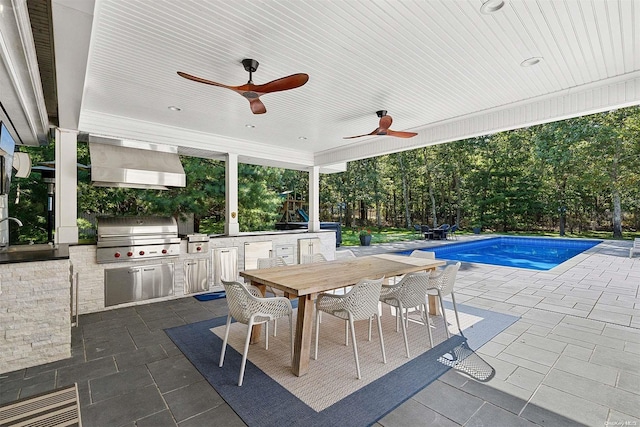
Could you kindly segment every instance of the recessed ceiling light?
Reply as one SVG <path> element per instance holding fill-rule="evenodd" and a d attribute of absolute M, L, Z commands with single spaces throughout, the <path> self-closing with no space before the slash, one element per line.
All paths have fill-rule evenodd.
<path fill-rule="evenodd" d="M 307 140 L 307 137 L 303 136 L 299 136 L 298 139 L 301 140 Z"/>
<path fill-rule="evenodd" d="M 528 67 L 536 65 L 541 62 L 543 58 L 541 57 L 531 57 L 521 62 L 520 65 L 523 67 Z"/>
<path fill-rule="evenodd" d="M 245 127 L 248 128 L 255 128 L 255 125 L 250 124 L 246 124 Z"/>
<path fill-rule="evenodd" d="M 172 111 L 181 111 L 181 108 L 174 106 L 169 106 L 168 109 Z"/>
<path fill-rule="evenodd" d="M 480 9 L 480 12 L 484 14 L 490 14 L 495 12 L 499 10 L 505 5 L 505 1 L 503 0 L 486 0 L 482 5 Z"/>

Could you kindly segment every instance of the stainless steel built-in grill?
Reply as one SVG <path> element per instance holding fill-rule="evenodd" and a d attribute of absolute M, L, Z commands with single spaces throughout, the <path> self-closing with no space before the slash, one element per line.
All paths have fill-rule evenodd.
<path fill-rule="evenodd" d="M 178 235 L 177 221 L 172 217 L 149 217 L 138 216 L 134 217 L 98 217 L 97 226 L 98 239 L 97 244 L 97 263 L 119 262 L 133 260 L 138 261 L 149 259 L 176 257 L 180 255 L 180 239 Z"/>

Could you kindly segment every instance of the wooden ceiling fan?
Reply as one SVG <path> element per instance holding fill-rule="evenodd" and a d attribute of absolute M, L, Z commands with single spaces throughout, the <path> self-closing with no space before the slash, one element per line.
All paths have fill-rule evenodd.
<path fill-rule="evenodd" d="M 402 138 L 409 138 L 413 137 L 418 134 L 413 132 L 396 131 L 389 129 L 392 123 L 392 117 L 388 115 L 386 110 L 380 110 L 375 113 L 380 117 L 379 126 L 372 132 L 368 134 L 360 135 L 355 136 L 343 137 L 343 139 L 359 138 L 359 137 L 376 135 L 383 136 L 392 136 Z"/>
<path fill-rule="evenodd" d="M 253 59 L 243 59 L 242 63 L 246 71 L 249 72 L 249 80 L 246 85 L 236 86 L 231 86 L 219 83 L 178 71 L 177 74 L 184 78 L 194 81 L 206 84 L 230 89 L 246 98 L 249 101 L 251 110 L 255 114 L 263 114 L 267 112 L 266 108 L 259 98 L 261 95 L 269 93 L 288 90 L 297 88 L 305 84 L 309 78 L 308 74 L 300 73 L 281 78 L 262 85 L 255 85 L 252 80 L 252 73 L 257 70 L 259 63 Z"/>

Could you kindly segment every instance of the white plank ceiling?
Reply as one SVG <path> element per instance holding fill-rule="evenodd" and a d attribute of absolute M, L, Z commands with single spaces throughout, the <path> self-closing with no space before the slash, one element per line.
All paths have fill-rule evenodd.
<path fill-rule="evenodd" d="M 245 162 L 301 167 L 331 164 L 581 114 L 640 103 L 640 3 L 633 0 L 506 0 L 503 9 L 491 14 L 480 13 L 481 0 L 273 0 L 255 1 L 95 0 L 84 84 L 77 108 L 77 127 L 79 131 L 179 145 L 182 153 L 212 157 L 225 152 L 237 152 Z M 268 113 L 253 115 L 246 100 L 232 91 L 183 79 L 176 74 L 178 70 L 231 86 L 246 84 L 248 76 L 240 62 L 247 57 L 261 62 L 252 79 L 257 85 L 296 73 L 308 73 L 309 83 L 297 89 L 261 96 Z M 342 137 L 369 133 L 379 125 L 375 111 L 385 109 L 394 119 L 391 129 L 419 132 L 416 138 L 369 137 L 347 141 Z M 74 9 L 70 0 L 56 0 L 58 14 Z M 523 68 L 521 61 L 533 57 L 544 58 L 538 65 Z M 67 48 L 56 38 L 56 50 Z M 72 98 L 63 89 L 57 96 Z M 169 106 L 180 107 L 181 112 L 170 111 Z"/>

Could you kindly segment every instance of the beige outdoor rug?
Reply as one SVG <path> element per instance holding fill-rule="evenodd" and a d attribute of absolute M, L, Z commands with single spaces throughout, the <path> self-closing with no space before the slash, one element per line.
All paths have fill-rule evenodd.
<path fill-rule="evenodd" d="M 0 427 L 10 426 L 15 427 L 29 426 L 34 427 L 48 427 L 81 426 L 80 412 L 78 401 L 78 395 L 76 385 L 74 385 L 58 389 L 53 391 L 22 399 L 5 405 L 0 407 Z"/>
<path fill-rule="evenodd" d="M 431 349 L 426 328 L 420 320 L 419 312 L 413 312 L 407 331 L 411 358 L 407 359 L 401 327 L 396 333 L 396 319 L 394 309 L 385 305 L 381 319 L 387 360 L 387 364 L 383 364 L 376 322 L 372 322 L 372 339 L 368 342 L 368 321 L 355 322 L 357 344 L 362 379 L 358 380 L 351 339 L 349 339 L 349 346 L 345 346 L 345 321 L 323 312 L 321 325 L 317 360 L 313 359 L 315 332 L 314 324 L 309 372 L 301 378 L 293 375 L 290 365 L 290 346 L 289 326 L 286 318 L 279 320 L 277 336 L 273 338 L 273 321 L 270 325 L 269 350 L 265 349 L 264 334 L 261 342 L 250 346 L 248 359 L 266 374 L 315 411 L 321 411 Z M 231 324 L 229 339 L 229 345 L 242 355 L 247 329 L 246 325 L 236 322 Z M 431 316 L 434 347 L 447 339 L 441 316 Z M 462 330 L 472 327 L 483 318 L 459 311 Z M 453 310 L 447 310 L 447 319 L 454 322 L 448 326 L 452 335 L 458 333 Z M 210 329 L 223 340 L 225 325 Z M 251 387 L 251 378 L 245 377 L 243 387 Z M 298 310 L 294 310 L 293 324 L 295 329 L 295 314 Z"/>

